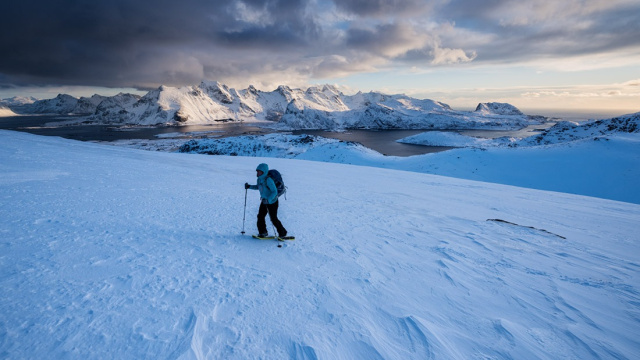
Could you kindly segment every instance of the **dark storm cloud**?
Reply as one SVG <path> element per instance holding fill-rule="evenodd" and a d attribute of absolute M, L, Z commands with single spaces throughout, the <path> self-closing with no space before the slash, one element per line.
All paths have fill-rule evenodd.
<path fill-rule="evenodd" d="M 631 49 L 628 53 L 640 51 L 640 2 L 628 0 L 565 0 L 560 2 L 540 0 L 509 1 L 505 0 L 320 0 L 108 0 L 97 1 L 62 0 L 24 0 L 8 2 L 0 10 L 0 87 L 49 84 L 124 87 L 148 87 L 192 84 L 204 78 L 226 82 L 241 79 L 247 81 L 272 78 L 274 83 L 305 80 L 314 76 L 343 76 L 362 71 L 373 71 L 389 65 L 426 67 L 466 62 L 487 63 L 512 63 L 540 58 L 560 58 L 564 56 L 587 55 Z"/>
<path fill-rule="evenodd" d="M 35 83 L 86 84 L 110 86 L 165 83 L 182 71 L 182 76 L 201 77 L 205 64 L 197 71 L 194 60 L 218 58 L 230 60 L 224 53 L 226 48 L 242 49 L 249 51 L 269 49 L 277 51 L 279 47 L 307 46 L 309 41 L 317 38 L 319 30 L 313 18 L 306 14 L 306 2 L 298 0 L 250 1 L 203 1 L 194 0 L 180 1 L 168 0 L 140 1 L 120 0 L 98 1 L 70 1 L 26 0 L 5 5 L 0 13 L 0 45 L 4 52 L 0 60 L 0 74 L 18 83 Z M 164 66 L 168 67 L 166 71 L 151 71 Z M 185 60 L 192 60 L 191 70 Z M 174 79 L 180 83 L 186 79 Z"/>
<path fill-rule="evenodd" d="M 141 65 L 145 58 L 150 58 L 158 46 L 174 46 L 190 39 L 202 18 L 198 16 L 195 8 L 178 6 L 178 2 L 162 1 L 144 3 L 139 1 L 43 1 L 27 0 L 4 5 L 0 16 L 1 32 L 0 44 L 3 49 L 10 49 L 8 55 L 0 57 L 0 72 L 8 73 L 20 81 L 37 83 L 50 81 L 73 84 L 88 82 L 101 85 L 109 85 L 122 75 L 127 75 L 127 68 Z"/>
<path fill-rule="evenodd" d="M 363 16 L 388 16 L 394 14 L 410 13 L 427 9 L 432 4 L 440 2 L 438 1 L 410 0 L 340 0 L 335 2 L 338 9 L 340 9 L 348 13 Z"/>
<path fill-rule="evenodd" d="M 284 47 L 307 46 L 309 42 L 320 39 L 321 30 L 314 17 L 307 13 L 306 2 L 301 0 L 280 0 L 267 2 L 263 1 L 249 1 L 237 2 L 226 9 L 231 13 L 236 12 L 240 19 L 234 22 L 229 22 L 216 33 L 216 39 L 228 46 L 237 47 L 259 47 L 265 49 Z"/>

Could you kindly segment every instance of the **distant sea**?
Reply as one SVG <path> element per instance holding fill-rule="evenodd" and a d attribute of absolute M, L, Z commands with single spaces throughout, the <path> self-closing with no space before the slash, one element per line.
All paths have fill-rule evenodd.
<path fill-rule="evenodd" d="M 633 113 L 640 112 L 640 107 L 635 110 L 588 110 L 566 109 L 531 109 L 518 107 L 519 110 L 528 115 L 540 115 L 550 117 L 560 118 L 567 121 L 572 121 L 579 122 L 591 120 L 608 119 L 619 116 Z M 454 110 L 469 111 L 473 111 L 476 109 L 454 108 Z"/>
<path fill-rule="evenodd" d="M 607 119 L 636 112 L 640 112 L 640 108 L 636 110 L 583 110 L 569 109 L 571 110 L 553 109 L 526 109 L 519 108 L 522 112 L 528 115 L 540 115 L 560 118 L 564 120 L 577 122 L 590 120 Z"/>

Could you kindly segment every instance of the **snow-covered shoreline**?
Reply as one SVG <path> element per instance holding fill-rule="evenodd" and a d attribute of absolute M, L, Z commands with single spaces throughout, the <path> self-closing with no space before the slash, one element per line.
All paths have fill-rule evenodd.
<path fill-rule="evenodd" d="M 636 334 L 640 332 L 639 309 L 640 248 L 637 239 L 640 205 L 403 171 L 289 159 L 213 156 L 143 151 L 0 130 L 0 305 L 0 354 L 8 358 L 38 358 L 301 359 L 382 358 L 386 359 L 553 358 L 633 358 L 640 346 Z M 265 161 L 282 172 L 290 190 L 280 209 L 280 218 L 298 239 L 279 249 L 275 242 L 254 240 L 241 234 L 245 183 L 255 176 L 255 165 Z M 258 201 L 256 193 L 249 193 L 246 228 L 252 232 Z"/>
<path fill-rule="evenodd" d="M 431 131 L 419 134 L 398 140 L 401 143 L 430 146 L 446 146 L 464 148 L 483 148 L 503 146 L 515 143 L 518 139 L 511 137 L 503 137 L 490 139 L 466 136 L 456 132 Z"/>

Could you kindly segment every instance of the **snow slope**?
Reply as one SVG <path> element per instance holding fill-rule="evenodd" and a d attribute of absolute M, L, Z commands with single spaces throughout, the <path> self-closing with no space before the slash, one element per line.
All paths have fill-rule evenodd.
<path fill-rule="evenodd" d="M 416 164 L 413 168 L 418 171 L 473 180 L 490 182 L 597 197 L 640 204 L 640 189 L 637 182 L 640 177 L 640 133 L 627 135 L 610 136 L 597 140 L 585 140 L 564 144 L 560 144 L 537 147 L 470 149 L 458 149 L 436 154 L 425 155 L 420 164 Z"/>
<path fill-rule="evenodd" d="M 17 114 L 14 113 L 10 108 L 0 105 L 0 117 L 16 116 Z"/>
<path fill-rule="evenodd" d="M 518 139 L 505 137 L 486 139 L 471 137 L 452 132 L 427 132 L 403 139 L 398 141 L 416 144 L 469 147 L 475 149 L 462 149 L 424 156 L 421 166 L 406 169 L 449 176 L 586 195 L 636 203 L 640 204 L 640 189 L 637 185 L 637 180 L 640 176 L 640 112 L 607 119 L 597 120 L 581 123 L 560 122 L 539 135 Z"/>
<path fill-rule="evenodd" d="M 386 156 L 357 144 L 318 137 L 302 135 L 298 136 L 275 134 L 259 136 L 243 136 L 231 138 L 192 140 L 180 145 L 170 141 L 171 149 L 179 147 L 179 151 L 206 154 L 252 156 L 301 159 L 403 170 L 539 189 L 591 196 L 640 204 L 640 188 L 637 183 L 640 176 L 640 132 L 632 133 L 614 132 L 567 142 L 558 142 L 557 133 L 553 131 L 554 136 L 543 137 L 545 145 L 508 147 L 497 147 L 499 143 L 526 144 L 529 140 L 518 141 L 508 138 L 490 139 L 477 139 L 450 132 L 429 132 L 417 135 L 413 138 L 432 141 L 432 145 L 446 145 L 471 146 L 475 148 L 464 148 L 429 154 L 407 157 Z M 137 142 L 115 142 L 139 148 L 150 148 L 147 141 Z M 538 143 L 537 137 L 533 142 Z"/>
<path fill-rule="evenodd" d="M 560 359 L 634 359 L 640 348 L 640 250 L 638 244 L 639 205 L 402 171 L 295 160 L 214 156 L 140 151 L 0 130 L 0 358 L 235 359 L 286 359 Z M 289 188 L 288 199 L 281 202 L 281 220 L 298 239 L 279 249 L 274 241 L 259 241 L 241 235 L 245 181 L 251 181 L 257 164 L 263 160 L 282 171 Z M 249 192 L 246 228 L 251 234 L 258 204 L 256 192 Z"/>

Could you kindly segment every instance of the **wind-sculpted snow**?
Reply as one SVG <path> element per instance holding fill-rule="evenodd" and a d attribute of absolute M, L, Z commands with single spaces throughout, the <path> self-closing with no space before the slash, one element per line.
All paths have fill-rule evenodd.
<path fill-rule="evenodd" d="M 203 81 L 200 85 L 177 88 L 166 86 L 151 91 L 133 103 L 133 95 L 118 94 L 116 99 L 95 96 L 91 98 L 77 99 L 68 95 L 59 95 L 56 99 L 38 101 L 15 109 L 26 113 L 93 114 L 88 121 L 107 124 L 149 125 L 208 124 L 224 121 L 267 121 L 281 129 L 338 129 L 355 128 L 378 129 L 473 129 L 477 128 L 516 129 L 546 121 L 545 117 L 524 115 L 512 105 L 495 103 L 479 104 L 476 112 L 455 111 L 445 104 L 431 100 L 421 100 L 402 95 L 387 95 L 375 92 L 346 95 L 333 86 L 328 85 L 311 87 L 305 90 L 281 86 L 270 92 L 259 91 L 254 87 L 238 91 L 218 82 Z"/>
<path fill-rule="evenodd" d="M 640 205 L 401 171 L 286 159 L 215 156 L 142 151 L 0 130 L 0 358 L 15 359 L 453 359 L 635 359 L 640 347 L 640 285 L 640 248 L 637 239 Z M 263 161 L 282 172 L 288 187 L 288 199 L 281 200 L 279 217 L 297 238 L 278 249 L 276 241 L 260 241 L 241 235 L 246 182 L 255 182 L 255 166 Z M 257 192 L 248 192 L 246 225 L 253 232 L 259 201 Z"/>

